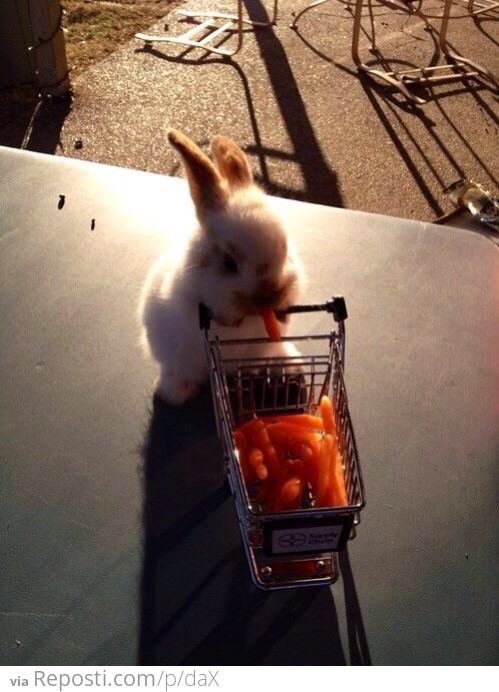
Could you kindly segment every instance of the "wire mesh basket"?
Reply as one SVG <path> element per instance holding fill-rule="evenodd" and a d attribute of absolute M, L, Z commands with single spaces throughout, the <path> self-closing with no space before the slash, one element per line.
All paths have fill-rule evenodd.
<path fill-rule="evenodd" d="M 337 297 L 323 304 L 290 306 L 282 312 L 297 313 L 325 311 L 331 314 L 337 327 L 328 333 L 282 337 L 295 344 L 302 355 L 279 357 L 263 357 L 258 354 L 258 345 L 269 340 L 264 339 L 224 340 L 210 336 L 210 315 L 204 306 L 200 306 L 200 322 L 204 335 L 217 428 L 223 449 L 225 469 L 234 501 L 242 539 L 253 581 L 259 588 L 272 589 L 328 584 L 333 583 L 338 575 L 337 552 L 345 547 L 347 540 L 354 537 L 365 500 L 363 484 L 343 374 L 346 308 L 343 298 Z M 310 484 L 302 494 L 299 506 L 293 509 L 270 510 L 262 502 L 258 490 L 258 482 L 246 482 L 234 439 L 234 432 L 241 424 L 256 418 L 308 413 L 315 414 L 324 395 L 331 400 L 335 416 L 338 447 L 341 455 L 347 504 L 340 506 L 317 506 Z M 254 346 L 254 356 L 234 358 L 234 346 Z"/>

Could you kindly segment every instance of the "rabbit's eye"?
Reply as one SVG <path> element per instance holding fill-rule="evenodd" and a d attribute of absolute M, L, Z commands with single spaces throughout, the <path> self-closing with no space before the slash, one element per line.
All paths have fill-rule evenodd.
<path fill-rule="evenodd" d="M 225 270 L 230 273 L 234 273 L 234 274 L 238 272 L 238 265 L 235 259 L 228 253 L 224 253 L 223 258 L 223 265 Z"/>

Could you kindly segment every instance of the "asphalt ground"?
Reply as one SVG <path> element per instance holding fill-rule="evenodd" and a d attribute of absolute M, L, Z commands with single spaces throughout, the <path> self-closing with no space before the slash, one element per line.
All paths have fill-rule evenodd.
<path fill-rule="evenodd" d="M 182 175 L 177 155 L 168 144 L 165 133 L 170 126 L 183 130 L 207 152 L 211 136 L 220 132 L 234 139 L 248 155 L 255 177 L 270 194 L 334 206 L 432 222 L 455 208 L 443 188 L 458 178 L 469 177 L 498 195 L 498 92 L 487 79 L 468 77 L 420 88 L 415 92 L 427 102 L 417 105 L 385 81 L 359 74 L 352 56 L 353 5 L 331 0 L 301 16 L 294 31 L 289 24 L 306 3 L 291 0 L 279 4 L 277 21 L 271 28 L 245 28 L 242 49 L 230 59 L 203 50 L 165 42 L 148 45 L 136 38 L 73 80 L 73 103 L 56 124 L 46 109 L 32 129 L 27 148 L 88 160 L 171 175 Z M 424 0 L 422 7 L 428 22 L 384 3 L 372 5 L 377 52 L 370 51 L 368 6 L 364 7 L 359 49 L 361 60 L 377 68 L 398 70 L 446 63 L 437 50 L 443 2 Z M 447 37 L 449 47 L 493 73 L 499 73 L 499 12 L 493 11 L 471 17 L 464 2 L 454 2 Z M 153 27 L 143 27 L 148 33 L 178 35 L 193 25 L 173 10 Z M 184 9 L 234 11 L 237 3 L 224 0 L 189 0 L 178 5 Z M 246 0 L 244 14 L 253 20 L 268 21 L 273 9 L 271 0 Z M 222 34 L 220 46 L 231 49 L 237 41 L 234 30 Z"/>

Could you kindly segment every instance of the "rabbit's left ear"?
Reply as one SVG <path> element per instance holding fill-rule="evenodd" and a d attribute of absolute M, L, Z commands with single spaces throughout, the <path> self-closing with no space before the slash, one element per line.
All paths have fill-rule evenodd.
<path fill-rule="evenodd" d="M 243 187 L 249 185 L 253 182 L 253 177 L 246 157 L 242 150 L 230 139 L 221 135 L 215 135 L 211 141 L 211 149 L 215 158 L 218 168 L 222 176 L 227 182 L 230 188 L 234 188 Z"/>
<path fill-rule="evenodd" d="M 199 218 L 203 217 L 206 212 L 223 208 L 226 203 L 227 195 L 225 184 L 219 172 L 211 161 L 191 139 L 176 129 L 170 129 L 167 133 L 168 140 L 181 154 L 188 180 L 190 192 Z"/>

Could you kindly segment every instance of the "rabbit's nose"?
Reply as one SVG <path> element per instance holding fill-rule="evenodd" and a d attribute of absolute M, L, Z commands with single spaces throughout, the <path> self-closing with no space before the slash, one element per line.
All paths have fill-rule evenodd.
<path fill-rule="evenodd" d="M 252 301 L 256 309 L 260 309 L 266 307 L 273 307 L 279 295 L 280 291 L 279 287 L 274 282 L 266 280 L 260 283 L 252 297 Z"/>

